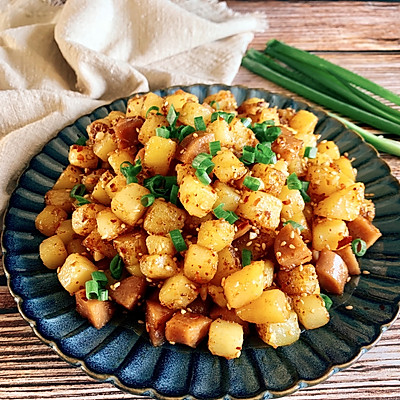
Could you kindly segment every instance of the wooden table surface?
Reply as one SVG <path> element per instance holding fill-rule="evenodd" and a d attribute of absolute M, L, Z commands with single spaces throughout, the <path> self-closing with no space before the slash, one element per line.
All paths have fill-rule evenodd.
<path fill-rule="evenodd" d="M 354 1 L 228 1 L 229 5 L 234 9 L 242 12 L 259 10 L 268 13 L 270 26 L 267 32 L 256 35 L 250 46 L 261 50 L 269 38 L 276 38 L 303 49 L 314 52 L 327 59 L 354 71 L 400 94 L 400 2 Z M 0 400 L 53 399 L 63 400 L 132 399 L 137 397 L 120 391 L 111 384 L 94 381 L 78 368 L 72 367 L 60 358 L 48 347 L 40 342 L 18 313 L 14 302 L 7 289 L 4 274 L 0 267 Z M 331 377 L 325 382 L 314 387 L 304 389 L 289 397 L 296 399 L 333 400 L 346 399 L 400 399 L 400 320 L 384 334 L 380 342 L 351 367 Z M 283 89 L 241 68 L 233 83 L 293 95 Z M 400 179 L 400 158 L 383 155 L 396 177 Z"/>

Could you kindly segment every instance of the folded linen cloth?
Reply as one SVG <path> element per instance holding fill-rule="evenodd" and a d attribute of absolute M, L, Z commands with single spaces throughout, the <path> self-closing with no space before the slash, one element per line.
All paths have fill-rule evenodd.
<path fill-rule="evenodd" d="M 255 32 L 265 30 L 267 26 L 266 17 L 261 14 L 242 14 L 232 11 L 225 3 L 214 0 L 95 0 L 0 0 L 0 47 L 0 211 L 4 210 L 10 194 L 15 187 L 17 178 L 33 155 L 37 153 L 46 142 L 65 126 L 97 107 L 133 93 L 176 85 L 186 85 L 198 83 L 221 83 L 230 84 L 238 71 L 242 57 Z"/>

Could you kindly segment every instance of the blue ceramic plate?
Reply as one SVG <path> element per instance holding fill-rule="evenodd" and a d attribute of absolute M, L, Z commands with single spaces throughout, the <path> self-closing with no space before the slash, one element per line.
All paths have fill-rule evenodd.
<path fill-rule="evenodd" d="M 86 134 L 85 128 L 93 120 L 104 117 L 112 110 L 125 111 L 127 99 L 121 99 L 80 118 L 73 124 L 65 128 L 36 155 L 21 177 L 17 188 L 11 198 L 6 216 L 3 237 L 4 262 L 10 290 L 17 302 L 21 315 L 30 324 L 37 336 L 67 361 L 84 369 L 90 376 L 102 381 L 110 381 L 123 390 L 136 394 L 144 394 L 159 398 L 180 398 L 187 397 L 202 398 L 272 398 L 290 394 L 298 389 L 319 383 L 334 373 L 350 365 L 372 346 L 395 319 L 399 311 L 400 289 L 400 187 L 387 165 L 379 158 L 375 150 L 364 142 L 360 137 L 321 111 L 286 97 L 261 90 L 237 87 L 194 85 L 183 89 L 203 98 L 222 89 L 231 89 L 239 104 L 249 97 L 265 98 L 273 107 L 311 110 L 320 118 L 316 131 L 323 139 L 334 140 L 342 152 L 355 159 L 353 164 L 358 170 L 358 179 L 366 184 L 366 193 L 372 194 L 376 209 L 375 223 L 384 235 L 360 260 L 362 269 L 371 273 L 352 278 L 343 296 L 334 296 L 330 324 L 318 329 L 303 332 L 299 340 L 291 346 L 274 349 L 253 338 L 246 339 L 241 358 L 229 361 L 211 355 L 204 346 L 194 350 L 184 346 L 165 345 L 159 348 L 152 347 L 142 326 L 120 313 L 99 332 L 75 311 L 74 299 L 60 286 L 55 272 L 45 268 L 39 259 L 38 247 L 43 237 L 36 231 L 34 223 L 36 216 L 44 206 L 44 195 L 53 185 L 68 161 L 68 148 L 81 136 Z M 175 87 L 155 92 L 161 96 L 175 92 Z M 347 304 L 354 307 L 350 310 L 346 309 Z"/>

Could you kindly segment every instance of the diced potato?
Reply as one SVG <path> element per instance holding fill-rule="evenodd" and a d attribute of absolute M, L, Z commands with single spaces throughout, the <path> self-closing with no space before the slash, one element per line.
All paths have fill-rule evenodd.
<path fill-rule="evenodd" d="M 69 219 L 61 222 L 58 227 L 55 233 L 63 241 L 64 245 L 67 245 L 70 241 L 74 239 L 78 236 L 73 229 L 72 225 L 72 221 L 73 220 Z"/>
<path fill-rule="evenodd" d="M 178 119 L 178 121 L 185 125 L 189 125 L 195 128 L 194 117 L 202 117 L 206 126 L 210 122 L 211 118 L 212 111 L 211 107 L 207 106 L 194 102 L 185 102 L 182 107 Z"/>
<path fill-rule="evenodd" d="M 218 197 L 212 208 L 215 208 L 222 203 L 223 205 L 223 209 L 227 211 L 235 211 L 238 206 L 240 198 L 240 192 L 227 184 L 219 181 L 217 181 L 213 184 L 213 188 L 214 188 Z"/>
<path fill-rule="evenodd" d="M 190 175 L 186 175 L 182 180 L 179 190 L 179 198 L 184 207 L 189 214 L 200 218 L 205 217 L 208 213 L 212 211 L 214 205 L 218 197 L 215 190 L 210 186 L 203 185 L 198 179 Z"/>
<path fill-rule="evenodd" d="M 264 271 L 265 265 L 263 261 L 255 261 L 227 277 L 222 283 L 227 301 L 230 308 L 238 308 L 243 306 L 258 298 L 263 292 L 265 281 Z"/>
<path fill-rule="evenodd" d="M 90 204 L 85 204 L 75 210 L 72 214 L 72 226 L 75 232 L 79 235 L 84 236 L 88 235 L 91 231 L 97 227 L 97 223 L 96 218 L 97 213 L 105 208 L 105 206 L 98 204 L 92 203 L 88 203 Z"/>
<path fill-rule="evenodd" d="M 305 206 L 305 203 L 301 194 L 299 190 L 289 189 L 287 185 L 284 185 L 278 197 L 282 202 L 281 218 L 285 220 L 291 220 L 294 215 L 300 212 L 302 212 Z"/>
<path fill-rule="evenodd" d="M 148 116 L 141 127 L 138 137 L 139 141 L 144 145 L 147 143 L 152 136 L 156 136 L 156 129 L 161 127 L 165 127 L 169 125 L 167 120 L 164 115 L 157 115 L 150 112 Z"/>
<path fill-rule="evenodd" d="M 200 314 L 188 312 L 182 313 L 178 312 L 166 323 L 165 332 L 166 339 L 172 344 L 179 343 L 195 348 L 207 334 L 212 320 L 209 318 Z"/>
<path fill-rule="evenodd" d="M 101 168 L 102 169 L 97 169 L 89 173 L 82 176 L 82 178 L 81 183 L 84 184 L 87 192 L 92 192 L 94 188 L 98 182 L 101 176 L 106 170 Z"/>
<path fill-rule="evenodd" d="M 169 139 L 157 136 L 153 136 L 146 142 L 145 147 L 144 159 L 143 162 L 144 166 L 148 168 L 155 174 L 167 175 L 171 162 L 175 154 L 177 147 L 176 142 L 171 139 Z"/>
<path fill-rule="evenodd" d="M 195 102 L 199 102 L 198 97 L 193 94 L 184 91 L 179 89 L 174 93 L 165 97 L 164 106 L 167 112 L 168 112 L 171 105 L 173 105 L 175 110 L 178 112 L 180 112 L 184 104 L 189 101 Z"/>
<path fill-rule="evenodd" d="M 210 324 L 209 331 L 208 348 L 212 354 L 230 359 L 238 358 L 240 356 L 243 343 L 243 328 L 240 324 L 218 318 Z"/>
<path fill-rule="evenodd" d="M 35 226 L 37 230 L 41 233 L 46 236 L 50 236 L 54 235 L 61 222 L 67 219 L 68 215 L 62 208 L 50 205 L 47 205 L 37 216 L 35 220 Z"/>
<path fill-rule="evenodd" d="M 299 159 L 299 153 L 303 146 L 303 141 L 298 139 L 291 133 L 287 132 L 287 130 L 283 131 L 283 129 L 281 126 L 282 132 L 274 142 L 272 143 L 271 148 L 277 155 L 277 158 L 285 160 L 289 162 L 292 160 Z"/>
<path fill-rule="evenodd" d="M 114 313 L 115 309 L 114 304 L 110 301 L 102 301 L 94 299 L 88 300 L 86 296 L 86 291 L 84 289 L 75 293 L 76 304 L 78 313 L 83 317 L 88 319 L 91 324 L 97 329 L 100 329 L 108 323 L 111 319 Z"/>
<path fill-rule="evenodd" d="M 161 345 L 165 342 L 165 324 L 172 316 L 175 311 L 161 305 L 158 301 L 154 300 L 146 300 L 146 330 L 149 334 L 152 345 L 157 347 Z"/>
<path fill-rule="evenodd" d="M 225 278 L 235 272 L 241 269 L 240 260 L 235 254 L 232 247 L 226 247 L 218 252 L 218 263 L 217 270 L 214 276 L 210 282 L 215 285 L 220 285 L 223 278 Z"/>
<path fill-rule="evenodd" d="M 116 141 L 119 149 L 122 149 L 136 147 L 139 143 L 138 137 L 141 128 L 144 122 L 142 117 L 131 117 L 120 119 L 114 126 L 114 132 Z M 150 111 L 149 115 L 153 115 Z"/>
<path fill-rule="evenodd" d="M 290 305 L 285 293 L 278 289 L 269 289 L 265 291 L 257 298 L 251 302 L 236 309 L 237 316 L 246 321 L 258 324 L 271 323 L 281 323 L 287 321 L 290 315 Z"/>
<path fill-rule="evenodd" d="M 234 225 L 222 219 L 217 220 L 213 220 L 207 221 L 202 223 L 198 232 L 198 239 L 197 244 L 205 247 L 209 249 L 217 252 L 230 245 L 234 239 L 235 233 Z"/>
<path fill-rule="evenodd" d="M 217 270 L 218 262 L 218 256 L 217 252 L 209 249 L 198 244 L 193 244 L 189 246 L 189 247 L 185 255 L 184 266 L 183 270 L 186 277 L 192 281 L 198 283 L 206 283 L 210 281 L 214 276 Z"/>
<path fill-rule="evenodd" d="M 141 218 L 146 210 L 146 208 L 141 204 L 141 200 L 142 196 L 150 193 L 148 189 L 136 183 L 131 183 L 125 187 L 121 190 L 116 193 L 111 202 L 111 208 L 114 214 L 121 220 L 127 224 L 132 226 L 136 224 Z"/>
<path fill-rule="evenodd" d="M 102 239 L 100 234 L 95 227 L 83 241 L 82 243 L 92 254 L 95 261 L 99 261 L 105 257 L 108 258 L 113 258 L 117 253 L 113 246 L 111 242 L 106 240 Z"/>
<path fill-rule="evenodd" d="M 303 325 L 305 329 L 315 329 L 325 325 L 329 322 L 329 314 L 325 307 L 323 299 L 317 294 L 312 294 L 310 295 L 293 297 L 293 305 L 294 309 L 298 316 L 299 322 Z"/>
<path fill-rule="evenodd" d="M 204 99 L 204 103 L 208 104 L 216 110 L 222 110 L 227 112 L 231 112 L 236 111 L 237 105 L 236 100 L 232 92 L 222 90 L 214 94 L 209 95 Z"/>
<path fill-rule="evenodd" d="M 97 213 L 96 218 L 98 231 L 102 239 L 107 240 L 112 240 L 116 238 L 124 232 L 127 228 L 126 224 L 121 221 L 111 210 L 110 208 L 105 208 Z"/>
<path fill-rule="evenodd" d="M 353 251 L 350 243 L 345 246 L 335 250 L 335 254 L 336 253 L 342 258 L 346 265 L 348 270 L 349 275 L 357 275 L 361 274 L 361 271 L 358 260 Z"/>
<path fill-rule="evenodd" d="M 85 287 L 86 281 L 91 280 L 91 272 L 97 271 L 97 267 L 90 261 L 85 257 L 79 254 L 70 254 L 66 259 L 64 263 L 61 267 L 58 272 L 58 278 L 61 284 L 68 292 L 72 294 Z"/>
<path fill-rule="evenodd" d="M 349 236 L 349 231 L 344 221 L 338 219 L 324 218 L 319 218 L 314 220 L 312 232 L 313 236 L 312 245 L 314 250 L 318 250 L 319 251 L 324 249 L 331 250 L 336 250 L 339 246 L 340 242 L 346 237 Z"/>
<path fill-rule="evenodd" d="M 332 251 L 326 250 L 322 250 L 319 255 L 315 268 L 318 276 L 318 280 L 321 288 L 330 293 L 338 294 L 339 295 L 343 293 L 344 287 L 347 281 L 348 275 L 348 270 L 346 265 L 343 260 L 339 255 Z"/>
<path fill-rule="evenodd" d="M 207 127 L 206 132 L 214 135 L 216 141 L 219 141 L 221 144 L 221 146 L 228 147 L 230 148 L 234 146 L 235 142 L 235 136 L 234 132 L 229 129 L 229 125 L 224 119 L 219 118 L 214 121 L 208 124 Z"/>
<path fill-rule="evenodd" d="M 42 241 L 39 247 L 39 254 L 42 261 L 45 266 L 50 269 L 56 269 L 61 266 L 64 262 L 68 255 L 67 251 L 64 244 L 62 240 L 58 235 L 54 235 Z"/>
<path fill-rule="evenodd" d="M 297 265 L 303 264 L 310 261 L 312 258 L 312 252 L 307 246 L 298 232 L 289 222 L 280 231 L 275 239 L 274 248 L 276 258 L 281 267 L 288 270 L 293 269 Z"/>
<path fill-rule="evenodd" d="M 124 264 L 132 266 L 139 265 L 140 258 L 147 253 L 146 240 L 144 232 L 133 232 L 131 233 L 127 233 L 116 238 L 113 242 L 116 249 L 123 260 Z"/>
<path fill-rule="evenodd" d="M 73 239 L 66 244 L 66 248 L 69 255 L 75 253 L 80 254 L 85 256 L 89 256 L 89 253 L 85 246 L 82 243 L 82 238 L 75 238 L 77 239 Z"/>
<path fill-rule="evenodd" d="M 217 286 L 212 284 L 208 284 L 207 287 L 207 291 L 214 303 L 220 307 L 226 308 L 227 306 L 227 302 L 224 294 L 224 290 L 221 286 Z"/>
<path fill-rule="evenodd" d="M 199 295 L 199 290 L 195 284 L 186 277 L 183 273 L 180 273 L 166 280 L 161 288 L 159 295 L 159 299 L 161 304 L 171 309 L 179 309 L 184 308 L 194 300 Z"/>
<path fill-rule="evenodd" d="M 73 209 L 73 205 L 74 199 L 70 197 L 70 189 L 52 189 L 47 192 L 45 196 L 45 201 L 46 205 L 50 205 L 55 206 L 61 208 L 67 212 L 68 213 L 70 213 Z"/>
<path fill-rule="evenodd" d="M 238 180 L 246 174 L 247 170 L 243 163 L 234 155 L 232 151 L 228 150 L 222 150 L 212 158 L 212 161 L 215 165 L 213 171 L 216 176 L 221 182 L 226 183 L 232 180 Z"/>
<path fill-rule="evenodd" d="M 141 271 L 139 262 L 138 264 L 135 264 L 131 265 L 125 264 L 125 268 L 127 272 L 131 275 L 133 275 L 139 277 L 144 277 L 144 275 Z"/>
<path fill-rule="evenodd" d="M 111 179 L 105 186 L 105 190 L 110 199 L 114 198 L 117 192 L 121 191 L 123 188 L 127 186 L 126 179 L 122 174 L 120 174 Z"/>
<path fill-rule="evenodd" d="M 257 324 L 257 331 L 261 339 L 266 343 L 275 348 L 292 344 L 299 339 L 301 331 L 298 323 L 298 319 L 297 315 L 294 311 L 290 311 L 289 318 L 285 322 L 277 323 L 273 323 Z"/>
<path fill-rule="evenodd" d="M 127 107 L 126 117 L 131 117 L 140 116 L 141 114 L 142 107 L 144 102 L 144 96 L 139 95 L 135 95 L 135 96 L 128 100 Z"/>
<path fill-rule="evenodd" d="M 109 293 L 112 299 L 117 303 L 129 310 L 132 310 L 139 302 L 143 298 L 146 288 L 147 284 L 145 278 L 131 275 L 133 276 L 126 278 L 110 287 Z"/>
<path fill-rule="evenodd" d="M 259 191 L 245 191 L 242 195 L 242 199 L 236 211 L 238 215 L 249 220 L 253 224 L 264 229 L 276 229 L 280 222 L 280 216 L 282 208 L 282 201 L 271 194 Z"/>
<path fill-rule="evenodd" d="M 274 196 L 278 197 L 281 192 L 284 185 L 286 181 L 287 175 L 281 171 L 276 169 L 274 164 L 264 164 L 256 163 L 252 168 L 252 176 L 261 179 L 264 184 L 263 192 L 264 191 Z"/>
<path fill-rule="evenodd" d="M 114 151 L 117 150 L 118 146 L 116 141 L 114 135 L 112 135 L 109 132 L 103 133 L 103 135 L 97 134 L 95 140 L 93 144 L 93 153 L 103 161 L 107 161 L 109 154 Z"/>
<path fill-rule="evenodd" d="M 94 199 L 102 204 L 106 206 L 109 206 L 111 202 L 111 199 L 109 195 L 106 190 L 106 187 L 109 182 L 113 179 L 114 179 L 114 175 L 109 171 L 107 171 L 102 174 L 93 190 L 92 194 L 91 194 Z"/>
<path fill-rule="evenodd" d="M 178 272 L 179 268 L 177 264 L 171 256 L 166 254 L 161 255 L 157 254 L 152 255 L 147 255 L 143 256 L 140 260 L 140 270 L 147 278 L 156 280 L 161 279 L 166 279 L 174 275 Z"/>
<path fill-rule="evenodd" d="M 177 252 L 171 239 L 170 236 L 154 235 L 149 235 L 146 239 L 146 244 L 148 251 L 149 255 L 156 254 L 167 254 L 173 257 Z"/>
<path fill-rule="evenodd" d="M 87 146 L 82 146 L 75 144 L 70 147 L 68 159 L 70 164 L 76 167 L 83 168 L 95 169 L 97 167 L 99 160 L 97 156 L 94 153 L 91 147 Z"/>
<path fill-rule="evenodd" d="M 300 110 L 289 120 L 289 126 L 294 129 L 301 134 L 308 134 L 313 133 L 316 125 L 318 121 L 318 117 L 312 113 L 306 110 Z"/>
<path fill-rule="evenodd" d="M 237 109 L 238 113 L 242 116 L 248 115 L 253 121 L 258 123 L 263 122 L 258 119 L 261 113 L 264 109 L 268 110 L 269 104 L 262 98 L 253 97 L 245 100 L 242 103 Z M 279 118 L 277 114 L 276 115 L 277 119 L 273 121 L 279 124 Z"/>
<path fill-rule="evenodd" d="M 223 320 L 234 322 L 240 324 L 241 326 L 242 324 L 244 336 L 250 333 L 249 323 L 246 321 L 241 320 L 237 315 L 235 310 L 234 309 L 230 309 L 216 305 L 214 305 L 211 310 L 210 309 L 209 315 L 211 319 L 215 320 L 219 318 Z"/>
<path fill-rule="evenodd" d="M 154 106 L 159 108 L 158 109 L 158 110 L 155 109 L 149 112 L 155 114 L 158 112 L 162 112 L 162 108 L 164 103 L 164 99 L 151 91 L 143 96 L 143 101 L 140 113 L 141 118 L 146 118 L 146 115 L 149 109 Z"/>
<path fill-rule="evenodd" d="M 156 199 L 152 205 L 148 208 L 144 219 L 143 228 L 149 233 L 159 235 L 167 235 L 170 231 L 184 228 L 186 215 L 184 210 L 180 209 L 172 203 L 164 201 L 164 199 Z"/>
<path fill-rule="evenodd" d="M 372 246 L 382 235 L 380 231 L 367 219 L 361 216 L 359 216 L 347 224 L 350 234 L 354 239 L 359 238 L 365 241 L 368 248 Z"/>
<path fill-rule="evenodd" d="M 296 267 L 289 271 L 279 271 L 277 275 L 277 281 L 282 291 L 289 295 L 313 294 L 318 286 L 318 277 L 315 270 L 314 266 L 310 264 L 301 265 Z"/>
<path fill-rule="evenodd" d="M 340 157 L 340 152 L 338 146 L 332 141 L 331 141 L 324 140 L 317 144 L 318 153 L 323 154 L 325 154 L 329 156 L 331 160 L 338 160 Z"/>
<path fill-rule="evenodd" d="M 109 154 L 108 158 L 108 162 L 116 174 L 121 174 L 120 168 L 122 163 L 128 162 L 134 165 L 134 157 L 132 151 L 129 150 L 131 149 L 117 149 Z"/>
<path fill-rule="evenodd" d="M 333 165 L 340 170 L 341 173 L 345 175 L 349 178 L 355 183 L 357 171 L 356 169 L 352 167 L 351 161 L 346 157 L 344 156 L 339 157 L 341 158 L 336 159 L 333 161 Z"/>
<path fill-rule="evenodd" d="M 76 185 L 81 183 L 81 179 L 82 171 L 81 169 L 72 165 L 68 165 L 61 174 L 60 176 L 53 187 L 53 190 L 58 189 L 71 189 Z"/>
<path fill-rule="evenodd" d="M 318 203 L 314 209 L 314 213 L 323 217 L 341 219 L 347 221 L 353 221 L 359 215 L 362 202 L 364 198 L 364 184 L 360 182 L 344 189 L 334 192 L 325 199 Z"/>

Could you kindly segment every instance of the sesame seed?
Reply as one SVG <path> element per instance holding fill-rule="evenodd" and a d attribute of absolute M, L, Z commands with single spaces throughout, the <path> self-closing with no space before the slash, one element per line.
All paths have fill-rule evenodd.
<path fill-rule="evenodd" d="M 349 305 L 345 307 L 347 310 L 352 310 L 353 308 L 353 306 Z"/>
<path fill-rule="evenodd" d="M 281 244 L 281 246 L 284 246 L 288 243 L 286 241 L 282 241 Z"/>
<path fill-rule="evenodd" d="M 370 273 L 370 271 L 364 270 L 361 272 L 365 275 L 369 275 Z"/>
<path fill-rule="evenodd" d="M 278 251 L 277 253 L 276 251 L 276 256 L 279 257 L 283 254 L 282 253 Z"/>
<path fill-rule="evenodd" d="M 295 232 L 293 231 L 291 231 L 290 236 L 291 239 L 294 239 L 295 236 Z"/>
<path fill-rule="evenodd" d="M 252 240 L 253 240 L 257 237 L 257 233 L 253 232 L 250 232 L 249 235 L 249 239 Z"/>
<path fill-rule="evenodd" d="M 291 249 L 295 249 L 296 248 L 293 244 L 289 244 L 289 248 Z"/>
<path fill-rule="evenodd" d="M 248 247 L 252 245 L 252 241 L 248 241 L 250 242 L 246 243 L 246 247 Z"/>

